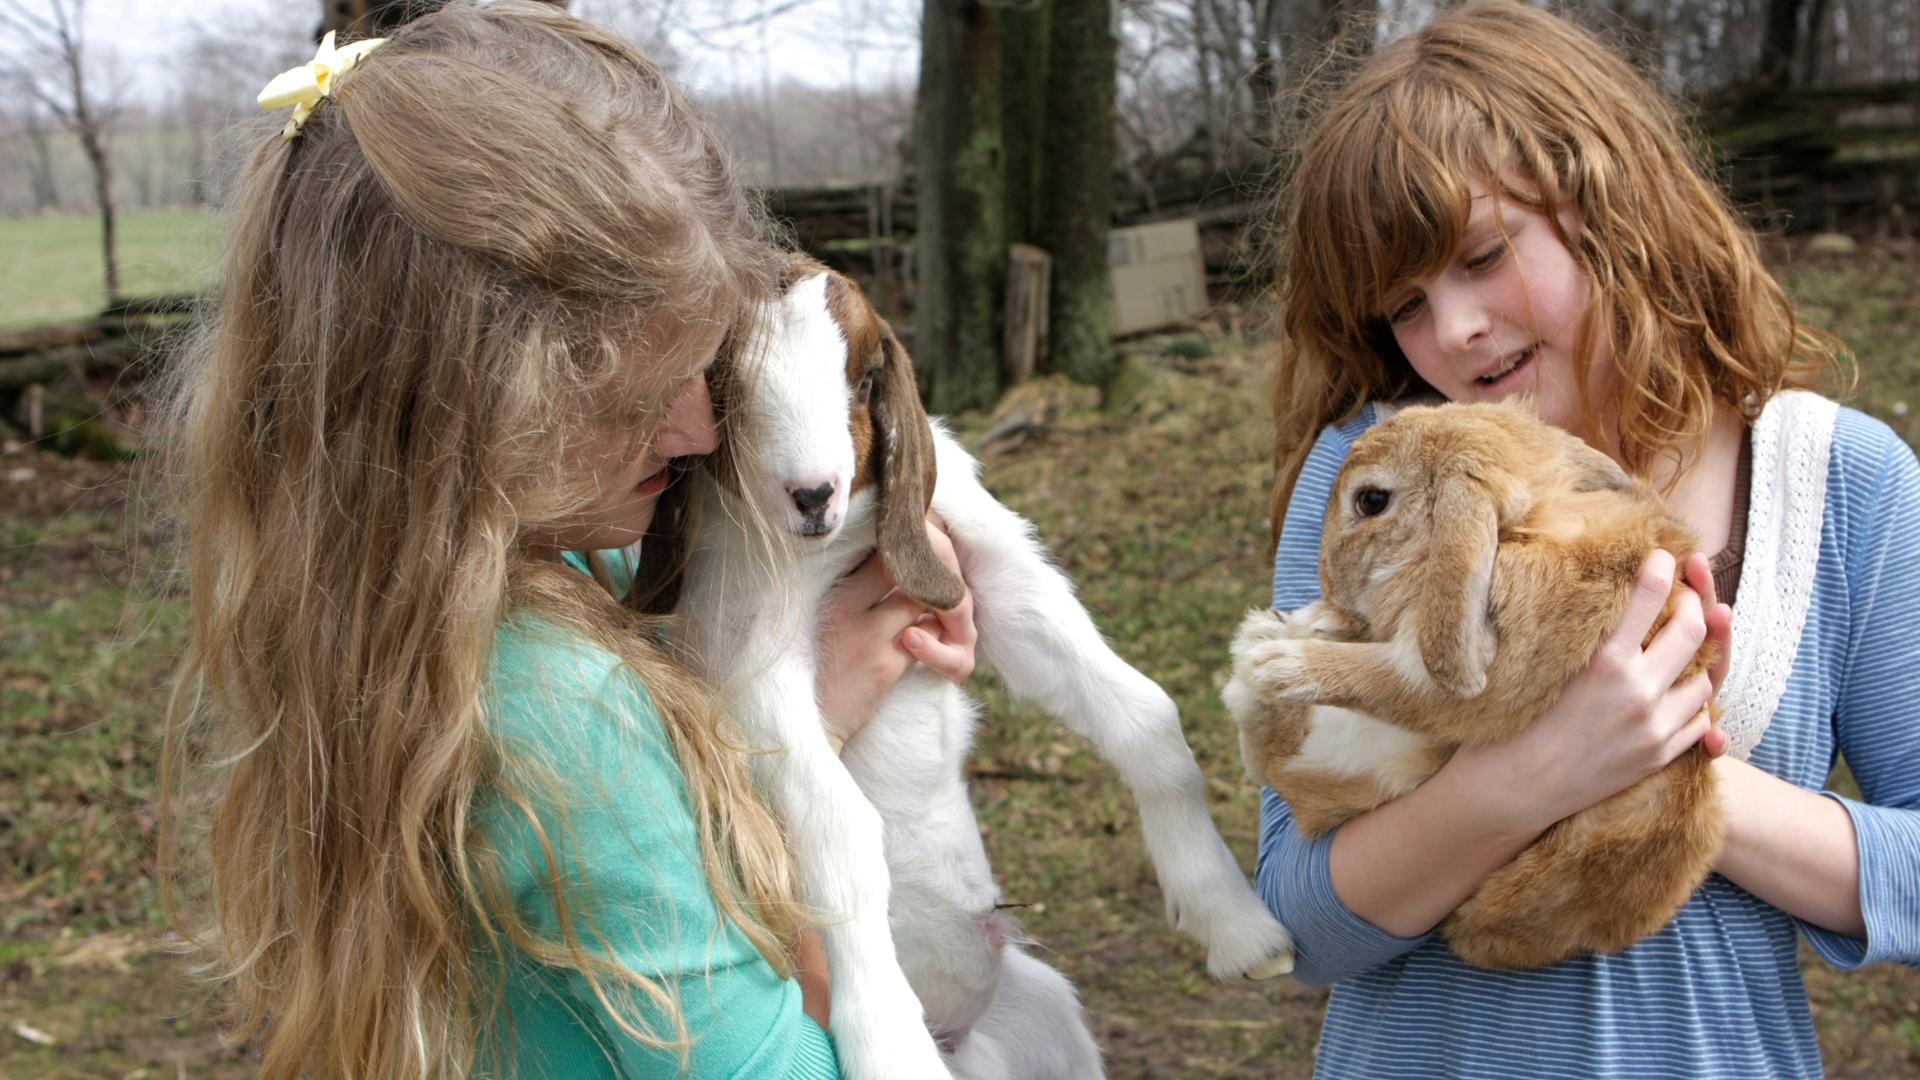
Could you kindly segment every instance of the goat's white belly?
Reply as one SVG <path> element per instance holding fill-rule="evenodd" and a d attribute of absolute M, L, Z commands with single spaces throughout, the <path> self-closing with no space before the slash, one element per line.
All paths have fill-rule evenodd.
<path fill-rule="evenodd" d="M 1313 707 L 1311 728 L 1295 756 L 1287 764 L 1288 771 L 1322 772 L 1340 776 L 1369 776 L 1397 797 L 1412 790 L 1431 775 L 1432 767 L 1428 742 L 1424 737 L 1361 712 L 1339 707 L 1322 705 Z"/>
<path fill-rule="evenodd" d="M 1000 897 L 979 832 L 963 770 L 977 710 L 958 688 L 923 668 L 916 668 L 888 695 L 875 715 L 846 745 L 841 759 L 882 817 L 890 876 L 889 919 L 898 958 L 937 1035 L 963 1033 L 986 1011 L 998 986 L 1002 948 L 1014 923 L 996 908 Z"/>

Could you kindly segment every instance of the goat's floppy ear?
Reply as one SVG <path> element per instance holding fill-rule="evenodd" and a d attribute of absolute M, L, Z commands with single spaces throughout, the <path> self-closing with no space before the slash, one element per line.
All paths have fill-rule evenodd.
<path fill-rule="evenodd" d="M 1491 583 L 1499 537 L 1499 513 L 1493 495 L 1479 479 L 1457 472 L 1443 475 L 1435 487 L 1431 512 L 1431 546 L 1427 566 L 1421 567 L 1419 648 L 1425 668 L 1437 687 L 1457 697 L 1471 698 L 1484 691 L 1498 642 L 1490 611 Z"/>
<path fill-rule="evenodd" d="M 957 606 L 964 597 L 964 582 L 936 556 L 926 535 L 925 517 L 929 508 L 937 475 L 935 447 L 928 418 L 920 401 L 907 353 L 881 319 L 880 342 L 884 362 L 869 400 L 874 437 L 872 451 L 878 458 L 878 548 L 887 572 L 902 591 L 918 601 L 943 610 Z"/>

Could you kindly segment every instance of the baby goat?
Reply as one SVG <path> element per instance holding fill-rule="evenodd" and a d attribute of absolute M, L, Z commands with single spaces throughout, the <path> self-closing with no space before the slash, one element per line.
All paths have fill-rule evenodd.
<path fill-rule="evenodd" d="M 944 609 L 959 603 L 964 585 L 932 554 L 923 522 L 930 505 L 944 520 L 974 598 L 979 654 L 1016 696 L 1035 702 L 1089 740 L 1132 790 L 1173 924 L 1206 943 L 1214 976 L 1273 976 L 1291 969 L 1291 938 L 1255 896 L 1205 810 L 1203 782 L 1167 694 L 1112 653 L 1025 521 L 993 499 L 977 479 L 975 461 L 921 409 L 907 353 L 853 284 L 810 262 L 799 265 L 764 333 L 719 381 L 727 447 L 693 474 L 686 497 L 702 505 L 675 611 L 683 617 L 677 648 L 718 687 L 754 747 L 757 778 L 786 822 L 806 900 L 827 915 L 822 934 L 831 974 L 833 1030 L 845 1075 L 862 1080 L 959 1076 L 974 1078 L 1098 1077 L 1099 1057 L 1067 979 L 1020 949 L 1017 924 L 1003 914 L 962 774 L 977 711 L 960 689 L 924 668 L 913 667 L 836 757 L 815 700 L 816 626 L 830 587 L 875 550 L 902 592 Z M 751 523 L 773 522 L 770 537 Z"/>

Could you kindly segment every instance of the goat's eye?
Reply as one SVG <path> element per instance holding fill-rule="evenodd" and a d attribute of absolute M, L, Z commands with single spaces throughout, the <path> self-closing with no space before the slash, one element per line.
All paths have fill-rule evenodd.
<path fill-rule="evenodd" d="M 879 368 L 874 368 L 867 371 L 856 389 L 856 393 L 864 394 L 870 391 L 875 383 L 880 370 Z"/>
<path fill-rule="evenodd" d="M 1381 514 L 1389 505 L 1391 497 L 1389 492 L 1376 488 L 1363 488 L 1356 495 L 1354 501 L 1356 512 L 1363 517 L 1372 517 Z"/>

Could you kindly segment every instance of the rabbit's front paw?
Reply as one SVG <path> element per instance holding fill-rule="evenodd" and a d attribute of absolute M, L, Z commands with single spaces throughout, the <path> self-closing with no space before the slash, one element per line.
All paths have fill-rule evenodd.
<path fill-rule="evenodd" d="M 1302 703 L 1315 703 L 1319 697 L 1319 688 L 1311 676 L 1307 659 L 1307 643 L 1299 640 L 1284 639 L 1251 644 L 1236 659 L 1236 675 L 1241 676 L 1265 693 L 1280 700 Z"/>
<path fill-rule="evenodd" d="M 1237 631 L 1230 650 L 1237 662 L 1245 650 L 1266 642 L 1285 639 L 1290 636 L 1286 622 L 1273 610 L 1257 609 L 1248 612 Z"/>
<path fill-rule="evenodd" d="M 1317 601 L 1285 615 L 1283 622 L 1289 638 L 1348 641 L 1358 639 L 1365 626 L 1347 611 L 1323 601 Z"/>

